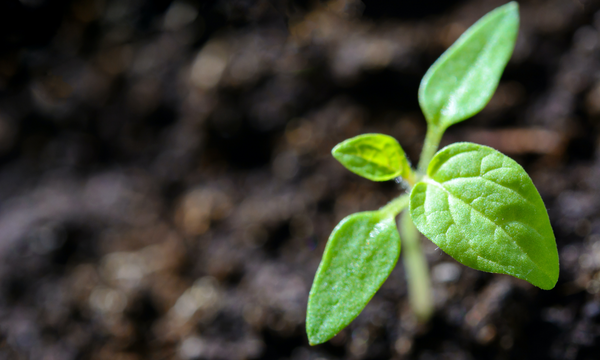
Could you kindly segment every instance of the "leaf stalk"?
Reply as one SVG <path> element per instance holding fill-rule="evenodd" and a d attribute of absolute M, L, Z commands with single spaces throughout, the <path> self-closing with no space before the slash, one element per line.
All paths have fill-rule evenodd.
<path fill-rule="evenodd" d="M 437 151 L 440 142 L 443 135 L 445 131 L 445 128 L 438 126 L 429 123 L 425 139 L 418 166 L 418 170 L 421 175 L 425 174 L 431 160 Z"/>
<path fill-rule="evenodd" d="M 409 202 L 409 194 L 402 194 L 396 198 L 391 201 L 379 210 L 389 215 L 390 216 L 395 217 L 403 210 L 408 206 Z"/>

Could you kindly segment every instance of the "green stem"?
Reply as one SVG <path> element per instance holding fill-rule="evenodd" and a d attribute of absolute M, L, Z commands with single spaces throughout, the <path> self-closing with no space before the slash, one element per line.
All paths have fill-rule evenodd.
<path fill-rule="evenodd" d="M 429 275 L 428 264 L 425 256 L 421 248 L 419 233 L 412 220 L 407 210 L 400 216 L 400 228 L 402 244 L 402 252 L 408 286 L 409 300 L 412 308 L 419 321 L 427 321 L 433 313 L 434 309 L 431 282 Z"/>
<path fill-rule="evenodd" d="M 409 200 L 409 194 L 404 194 L 399 196 L 391 201 L 386 205 L 380 209 L 380 211 L 388 214 L 394 217 L 396 216 L 403 210 L 408 206 Z"/>
<path fill-rule="evenodd" d="M 444 128 L 437 126 L 428 126 L 426 137 L 425 139 L 418 166 L 418 169 L 421 174 L 425 174 L 428 166 L 431 160 L 435 154 L 437 150 L 443 134 L 445 130 Z"/>
<path fill-rule="evenodd" d="M 420 235 L 413 222 L 408 211 L 405 211 L 401 216 L 399 225 L 402 244 L 402 253 L 408 287 L 409 301 L 414 312 L 418 320 L 422 322 L 426 321 L 432 316 L 434 309 L 432 289 L 427 260 L 422 250 L 420 240 Z M 429 126 L 427 132 L 418 167 L 417 179 L 425 174 L 430 162 L 437 150 L 445 129 L 437 126 Z M 395 199 L 379 210 L 391 215 L 395 216 L 407 207 L 409 203 L 409 194 L 404 194 Z M 410 181 L 411 188 L 415 181 L 413 172 Z"/>

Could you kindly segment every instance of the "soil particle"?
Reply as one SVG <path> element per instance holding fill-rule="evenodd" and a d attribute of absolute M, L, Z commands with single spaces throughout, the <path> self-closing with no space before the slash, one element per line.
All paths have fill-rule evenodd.
<path fill-rule="evenodd" d="M 492 146 L 512 156 L 528 171 L 547 205 L 559 249 L 562 271 L 556 288 L 545 292 L 517 279 L 479 272 L 462 266 L 424 239 L 422 243 L 432 270 L 436 311 L 430 323 L 419 324 L 409 308 L 403 267 L 399 265 L 360 316 L 327 344 L 309 347 L 303 326 L 308 292 L 329 234 L 338 221 L 352 212 L 377 209 L 401 191 L 394 182 L 373 184 L 345 170 L 329 155 L 332 147 L 349 137 L 368 132 L 388 133 L 398 139 L 411 160 L 416 164 L 426 129 L 417 100 L 418 83 L 429 66 L 469 25 L 503 1 L 482 0 L 398 2 L 363 0 L 300 1 L 226 1 L 6 0 L 0 6 L 0 359 L 187 359 L 597 359 L 600 348 L 600 200 L 598 144 L 600 137 L 600 1 L 520 1 L 521 29 L 514 55 L 488 108 L 474 118 L 449 129 L 441 145 L 466 140 Z"/>

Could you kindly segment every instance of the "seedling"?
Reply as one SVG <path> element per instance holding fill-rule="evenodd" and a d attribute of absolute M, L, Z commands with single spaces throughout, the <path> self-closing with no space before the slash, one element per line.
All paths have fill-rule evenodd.
<path fill-rule="evenodd" d="M 412 169 L 401 147 L 393 137 L 380 134 L 364 134 L 339 143 L 332 151 L 333 156 L 349 170 L 372 181 L 402 180 L 408 190 L 379 210 L 355 213 L 343 219 L 334 229 L 330 236 L 312 286 L 308 303 L 306 328 L 310 344 L 315 345 L 329 340 L 350 323 L 360 313 L 389 275 L 399 258 L 402 238 L 410 299 L 416 316 L 426 320 L 433 311 L 429 276 L 426 261 L 420 248 L 418 230 L 458 262 L 478 270 L 511 275 L 548 291 L 557 284 L 559 269 L 557 246 L 545 206 L 531 179 L 520 165 L 510 158 L 491 148 L 473 143 L 456 143 L 437 151 L 441 137 L 447 128 L 474 115 L 483 109 L 493 95 L 503 71 L 513 51 L 518 31 L 519 16 L 517 3 L 511 2 L 490 12 L 472 26 L 435 62 L 422 79 L 419 90 L 419 103 L 427 121 L 428 129 L 418 168 Z M 401 237 L 396 226 L 396 217 L 407 208 L 400 218 Z"/>

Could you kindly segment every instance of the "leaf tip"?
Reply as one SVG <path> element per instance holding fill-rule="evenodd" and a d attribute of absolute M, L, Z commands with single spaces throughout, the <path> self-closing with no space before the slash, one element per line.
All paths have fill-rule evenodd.
<path fill-rule="evenodd" d="M 515 19 L 518 25 L 519 17 L 519 6 L 517 2 L 516 1 L 512 1 L 498 8 L 499 12 L 503 13 L 505 17 L 511 17 Z"/>
<path fill-rule="evenodd" d="M 307 332 L 308 340 L 310 346 L 314 346 L 319 344 L 322 342 L 319 342 L 317 338 L 314 335 L 309 333 L 307 328 Z"/>
<path fill-rule="evenodd" d="M 337 156 L 339 156 L 339 150 L 342 144 L 343 143 L 340 143 L 338 144 L 332 148 L 331 153 L 333 157 L 337 159 Z"/>
<path fill-rule="evenodd" d="M 548 278 L 548 280 L 543 282 L 538 282 L 540 281 L 534 282 L 536 283 L 531 282 L 533 285 L 538 287 L 543 290 L 551 290 L 556 286 L 558 279 L 555 280 L 551 279 Z"/>
<path fill-rule="evenodd" d="M 318 345 L 323 343 L 327 341 L 335 335 L 336 334 L 328 336 L 318 329 L 314 329 L 312 325 L 311 327 L 311 322 L 307 321 L 306 327 L 306 331 L 308 339 L 309 345 L 312 346 Z"/>
<path fill-rule="evenodd" d="M 507 9 L 507 11 L 518 11 L 519 9 L 519 7 L 518 2 L 514 1 L 511 1 L 505 5 Z"/>
<path fill-rule="evenodd" d="M 346 167 L 343 160 L 343 154 L 344 156 L 343 150 L 344 142 L 337 144 L 331 151 L 332 156 L 343 166 Z"/>
<path fill-rule="evenodd" d="M 308 339 L 309 341 L 309 345 L 311 346 L 315 346 L 320 344 L 323 342 L 320 342 L 317 340 L 313 338 L 309 337 Z"/>
<path fill-rule="evenodd" d="M 511 14 L 516 14 L 518 15 L 519 10 L 519 6 L 517 2 L 516 1 L 512 1 L 498 7 L 494 10 L 491 12 L 498 14 L 498 13 Z"/>
<path fill-rule="evenodd" d="M 537 283 L 531 283 L 534 285 L 538 287 L 543 290 L 552 290 L 556 285 L 558 281 L 559 275 L 559 266 L 557 263 L 556 268 L 557 269 L 553 269 L 552 273 L 547 275 L 547 276 L 542 283 L 542 281 L 537 281 Z"/>

